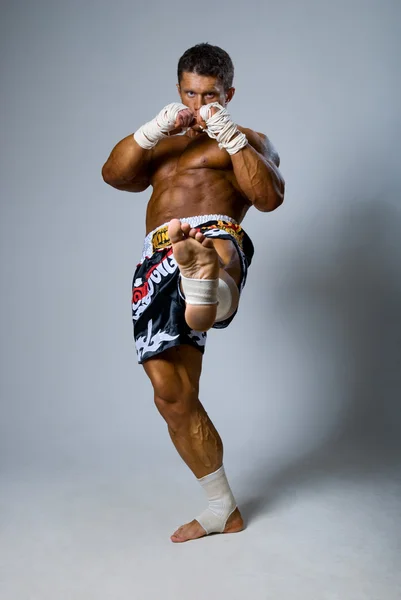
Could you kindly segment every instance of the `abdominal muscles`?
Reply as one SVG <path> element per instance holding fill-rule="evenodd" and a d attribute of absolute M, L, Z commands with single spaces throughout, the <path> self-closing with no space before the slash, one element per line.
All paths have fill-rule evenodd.
<path fill-rule="evenodd" d="M 153 182 L 153 193 L 147 207 L 146 224 L 147 233 L 160 225 L 167 222 L 173 218 L 181 218 L 199 215 L 214 214 L 227 215 L 239 222 L 243 219 L 249 205 L 238 189 L 234 188 L 234 177 L 232 173 L 214 169 L 203 168 L 199 169 L 190 169 Z"/>

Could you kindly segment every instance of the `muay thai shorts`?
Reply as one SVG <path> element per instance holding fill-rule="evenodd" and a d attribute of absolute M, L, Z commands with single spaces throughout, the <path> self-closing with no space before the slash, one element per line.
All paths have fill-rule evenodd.
<path fill-rule="evenodd" d="M 204 354 L 207 332 L 192 330 L 185 321 L 185 300 L 180 289 L 180 272 L 174 257 L 167 229 L 169 223 L 165 223 L 147 235 L 144 241 L 142 257 L 134 273 L 132 285 L 132 315 L 134 335 L 138 361 L 140 364 L 172 347 L 184 344 L 191 345 Z M 228 216 L 220 215 L 204 215 L 180 219 L 203 233 L 207 237 L 231 240 L 237 249 L 241 266 L 241 279 L 238 287 L 241 294 L 246 282 L 248 270 L 254 253 L 254 248 L 251 240 L 241 226 Z M 228 318 L 214 324 L 212 328 L 221 329 L 227 327 L 234 317 L 237 311 Z"/>

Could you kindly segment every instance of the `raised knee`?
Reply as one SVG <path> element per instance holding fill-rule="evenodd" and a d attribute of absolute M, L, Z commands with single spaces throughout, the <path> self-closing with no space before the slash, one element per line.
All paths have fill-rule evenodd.
<path fill-rule="evenodd" d="M 231 275 L 223 269 L 220 269 L 219 276 L 218 299 L 219 300 L 215 322 L 222 321 L 232 316 L 233 313 L 237 310 L 239 302 L 239 292 L 238 287 Z"/>

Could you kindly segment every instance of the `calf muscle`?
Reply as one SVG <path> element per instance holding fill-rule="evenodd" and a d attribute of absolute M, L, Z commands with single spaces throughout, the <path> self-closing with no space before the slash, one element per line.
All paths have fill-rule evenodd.
<path fill-rule="evenodd" d="M 199 382 L 201 372 L 202 354 L 196 349 L 186 345 L 182 345 L 166 351 L 159 356 L 144 362 L 145 371 L 150 379 L 154 389 L 156 407 L 166 422 L 171 439 L 181 457 L 198 479 L 216 470 L 221 466 L 223 459 L 223 443 L 216 429 L 198 398 Z"/>

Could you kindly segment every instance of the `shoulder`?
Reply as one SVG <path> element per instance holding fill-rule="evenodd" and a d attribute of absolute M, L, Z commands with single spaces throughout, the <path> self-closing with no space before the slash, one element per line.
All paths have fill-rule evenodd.
<path fill-rule="evenodd" d="M 278 153 L 276 149 L 270 139 L 264 133 L 258 132 L 248 128 L 237 126 L 246 136 L 250 145 L 258 152 L 266 158 L 271 161 L 275 163 L 278 168 L 280 162 L 280 158 Z"/>

